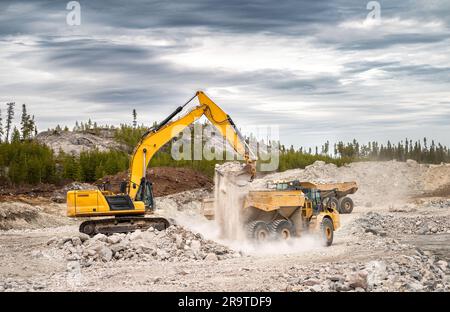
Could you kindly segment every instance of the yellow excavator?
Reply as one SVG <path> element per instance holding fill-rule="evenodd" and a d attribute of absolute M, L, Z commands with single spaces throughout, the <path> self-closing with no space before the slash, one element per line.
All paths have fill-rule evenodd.
<path fill-rule="evenodd" d="M 148 216 L 148 213 L 154 214 L 154 204 L 151 181 L 147 178 L 146 173 L 147 166 L 154 155 L 160 148 L 197 120 L 204 116 L 216 127 L 218 131 L 230 144 L 236 152 L 244 157 L 245 162 L 244 173 L 250 174 L 250 180 L 254 179 L 256 172 L 256 158 L 238 129 L 230 117 L 202 91 L 198 91 L 190 100 L 178 108 L 159 124 L 149 129 L 143 136 L 135 148 L 131 157 L 129 173 L 129 181 L 121 184 L 120 192 L 116 194 L 104 189 L 88 190 L 75 190 L 67 192 L 67 216 L 72 217 L 98 217 L 113 216 L 113 218 L 96 218 L 85 221 L 80 225 L 80 232 L 90 235 L 101 233 L 106 234 L 132 232 L 138 229 L 144 230 L 153 227 L 160 230 L 170 227 L 170 222 L 162 216 Z M 177 119 L 173 119 L 195 98 L 199 99 L 199 104 Z"/>

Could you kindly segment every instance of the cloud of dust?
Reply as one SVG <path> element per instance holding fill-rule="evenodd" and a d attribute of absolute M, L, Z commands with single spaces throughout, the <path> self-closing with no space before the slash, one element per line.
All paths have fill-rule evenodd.
<path fill-rule="evenodd" d="M 196 228 L 205 236 L 217 241 L 235 250 L 241 251 L 246 254 L 263 255 L 296 253 L 321 248 L 322 244 L 321 238 L 317 235 L 311 234 L 292 239 L 288 241 L 278 240 L 263 242 L 255 242 L 247 238 L 242 216 L 243 207 L 245 198 L 252 186 L 248 183 L 248 176 L 242 174 L 242 168 L 240 164 L 232 163 L 228 165 L 222 165 L 215 175 L 215 223 L 211 222 L 215 228 L 205 232 L 200 231 L 206 230 L 206 226 Z"/>
<path fill-rule="evenodd" d="M 309 234 L 297 238 L 293 238 L 288 241 L 280 240 L 268 241 L 263 243 L 255 242 L 245 239 L 242 241 L 233 241 L 225 240 L 220 242 L 235 250 L 240 251 L 246 254 L 258 255 L 289 254 L 300 253 L 313 250 L 318 250 L 327 248 L 323 246 L 322 241 L 319 235 Z"/>
<path fill-rule="evenodd" d="M 240 180 L 232 174 L 215 174 L 215 218 L 217 225 L 220 230 L 219 238 L 223 239 L 238 240 L 240 241 L 246 238 L 241 214 L 243 205 L 244 198 L 248 191 L 243 180 Z"/>
<path fill-rule="evenodd" d="M 224 245 L 236 251 L 239 251 L 245 254 L 260 256 L 269 255 L 292 254 L 296 254 L 309 251 L 325 249 L 322 244 L 322 241 L 319 235 L 309 234 L 296 238 L 294 238 L 288 241 L 279 240 L 260 243 L 248 240 L 245 236 L 241 239 L 232 239 L 221 237 L 221 231 L 217 225 L 216 221 L 211 220 L 207 220 L 203 217 L 199 215 L 178 214 L 177 219 L 177 223 L 203 235 L 204 239 L 209 239 Z"/>

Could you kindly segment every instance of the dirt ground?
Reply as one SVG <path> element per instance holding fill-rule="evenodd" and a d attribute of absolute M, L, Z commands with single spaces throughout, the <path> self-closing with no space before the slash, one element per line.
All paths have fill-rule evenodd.
<path fill-rule="evenodd" d="M 188 168 L 160 167 L 155 167 L 147 169 L 147 176 L 153 184 L 153 192 L 155 196 L 164 196 L 189 190 L 201 188 L 212 189 L 213 185 L 212 178 L 209 177 L 192 169 Z M 109 181 L 112 185 L 114 191 L 114 186 L 117 190 L 121 181 L 127 180 L 127 172 L 122 172 L 113 176 L 107 176 L 103 178 L 103 181 Z M 96 182 L 100 184 L 100 181 Z"/>
<path fill-rule="evenodd" d="M 368 197 L 368 185 L 362 185 L 363 196 L 355 199 L 356 205 L 352 214 L 341 215 L 342 227 L 336 231 L 332 247 L 319 247 L 312 238 L 305 237 L 288 245 L 284 243 L 262 246 L 249 245 L 217 240 L 236 252 L 229 256 L 217 256 L 210 258 L 181 257 L 175 258 L 146 255 L 105 261 L 95 261 L 86 266 L 81 259 L 69 258 L 70 252 L 77 244 L 67 244 L 66 240 L 77 236 L 78 220 L 65 220 L 63 216 L 65 204 L 58 204 L 51 209 L 36 203 L 29 205 L 40 209 L 64 224 L 45 224 L 26 229 L 12 229 L 0 232 L 0 291 L 450 291 L 450 272 L 448 264 L 450 260 L 450 196 L 446 193 L 418 196 L 409 195 L 401 202 L 374 200 L 375 196 Z M 214 221 L 209 221 L 191 213 L 185 218 L 180 218 L 182 225 L 202 234 L 200 241 L 213 237 Z M 161 205 L 169 202 L 180 206 L 179 211 L 182 216 L 184 202 L 160 197 L 158 201 Z M 183 252 L 194 245 L 185 241 Z M 145 242 L 145 237 L 135 237 L 135 242 Z"/>

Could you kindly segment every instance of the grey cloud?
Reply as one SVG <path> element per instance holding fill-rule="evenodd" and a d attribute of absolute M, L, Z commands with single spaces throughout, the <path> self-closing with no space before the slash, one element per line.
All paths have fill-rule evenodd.
<path fill-rule="evenodd" d="M 367 35 L 353 36 L 348 32 L 333 32 L 339 23 L 349 20 L 364 19 L 367 13 L 365 1 L 256 1 L 218 1 L 202 0 L 180 1 L 126 1 L 82 1 L 82 26 L 74 29 L 65 25 L 65 1 L 22 1 L 0 2 L 0 44 L 18 50 L 4 61 L 19 64 L 17 70 L 25 69 L 47 72 L 58 78 L 51 80 L 39 79 L 0 83 L 0 99 L 25 95 L 38 101 L 44 111 L 50 111 L 55 103 L 61 103 L 68 113 L 55 112 L 59 122 L 68 122 L 90 117 L 97 120 L 111 118 L 109 123 L 122 123 L 134 108 L 149 121 L 158 120 L 188 98 L 197 89 L 234 87 L 243 90 L 242 103 L 229 103 L 225 97 L 217 99 L 218 103 L 224 102 L 237 124 L 280 124 L 288 143 L 297 141 L 299 133 L 320 133 L 324 139 L 331 134 L 342 132 L 383 132 L 386 137 L 396 128 L 412 129 L 418 121 L 429 126 L 449 127 L 449 102 L 424 102 L 415 95 L 432 94 L 437 87 L 444 93 L 448 88 L 450 69 L 444 65 L 440 67 L 426 63 L 413 65 L 400 61 L 368 61 L 359 59 L 361 51 L 374 51 L 382 55 L 387 48 L 402 52 L 402 47 L 414 44 L 421 48 L 448 41 L 450 32 L 436 33 L 404 33 L 375 36 Z M 321 74 L 302 78 L 288 70 L 229 71 L 207 67 L 185 68 L 161 59 L 168 53 L 176 54 L 193 47 L 189 39 L 224 34 L 244 36 L 259 33 L 269 33 L 273 36 L 293 40 L 299 37 L 308 38 L 315 46 L 355 56 L 343 64 L 343 70 L 335 75 Z M 449 24 L 450 6 L 443 1 L 432 7 L 426 2 L 404 1 L 400 2 L 382 1 L 382 18 L 397 17 L 427 21 L 438 20 Z M 406 85 L 404 89 L 387 92 L 382 88 L 390 83 L 382 80 L 380 86 L 369 87 L 354 83 L 343 85 L 341 81 L 377 67 L 390 74 L 391 79 L 402 79 Z M 101 36 L 145 34 L 160 32 L 162 39 L 171 39 L 169 44 L 162 46 L 147 46 L 136 43 L 116 43 Z M 298 103 L 298 108 L 288 109 L 278 107 L 276 103 L 268 103 L 267 94 L 273 99 L 289 98 L 290 102 Z M 37 41 L 27 49 L 20 49 L 25 43 L 12 43 L 10 39 L 30 34 Z M 46 128 L 57 123 L 51 115 L 42 115 L 38 120 Z M 413 80 L 424 80 L 423 90 L 408 89 L 407 83 Z M 26 4 L 26 10 L 3 14 L 7 9 Z M 246 93 L 259 94 L 258 103 L 252 103 L 247 100 Z M 272 111 L 262 111 L 257 107 L 261 103 L 274 106 Z M 430 55 L 448 52 L 430 48 Z M 71 104 L 83 106 L 82 112 Z M 49 99 L 49 104 L 39 98 Z"/>

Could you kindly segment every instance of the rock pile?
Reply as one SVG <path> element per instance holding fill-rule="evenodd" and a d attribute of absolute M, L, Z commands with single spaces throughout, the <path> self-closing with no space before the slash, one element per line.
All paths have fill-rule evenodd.
<path fill-rule="evenodd" d="M 0 230 L 25 229 L 35 229 L 45 227 L 63 225 L 67 224 L 68 222 L 67 218 L 56 214 L 54 212 L 62 209 L 58 204 L 51 203 L 51 205 L 41 206 L 33 205 L 22 202 L 0 202 Z"/>
<path fill-rule="evenodd" d="M 96 189 L 96 187 L 90 184 L 86 183 L 77 182 L 73 182 L 71 183 L 66 185 L 62 188 L 53 192 L 52 196 L 50 198 L 53 202 L 60 203 L 65 203 L 66 201 L 67 192 L 73 190 L 83 190 Z"/>
<path fill-rule="evenodd" d="M 365 206 L 369 207 L 378 204 L 380 198 L 384 198 L 384 202 L 394 202 L 403 200 L 411 195 L 416 195 L 427 191 L 436 189 L 447 183 L 448 178 L 443 178 L 440 176 L 450 176 L 450 165 L 432 165 L 420 164 L 412 160 L 405 162 L 390 161 L 380 162 L 358 162 L 339 167 L 332 164 L 327 164 L 322 161 L 317 161 L 304 169 L 298 169 L 288 170 L 284 172 L 270 174 L 260 179 L 255 180 L 251 185 L 260 188 L 265 188 L 267 181 L 282 180 L 291 180 L 298 179 L 304 181 L 309 181 L 319 183 L 330 183 L 352 181 L 357 181 L 359 188 L 355 195 L 351 195 L 357 206 Z"/>
<path fill-rule="evenodd" d="M 66 251 L 68 261 L 80 261 L 83 266 L 89 266 L 97 262 L 121 261 L 130 260 L 139 260 L 146 261 L 150 260 L 165 261 L 184 261 L 197 260 L 216 261 L 234 257 L 239 257 L 241 255 L 224 246 L 203 238 L 201 234 L 191 232 L 180 226 L 171 225 L 168 229 L 161 231 L 151 228 L 143 232 L 139 230 L 126 234 L 115 234 L 108 236 L 102 234 L 98 234 L 91 238 L 81 232 L 76 236 L 59 239 L 55 237 L 51 239 L 46 244 L 56 246 Z"/>
<path fill-rule="evenodd" d="M 158 197 L 155 198 L 155 206 L 158 211 L 165 216 L 174 218 L 178 217 L 181 212 L 187 215 L 200 215 L 202 211 L 202 199 L 206 198 L 211 197 L 211 193 L 206 189 L 194 189 L 174 194 Z"/>
<path fill-rule="evenodd" d="M 350 264 L 345 262 L 333 263 L 325 267 L 314 269 L 306 267 L 300 266 L 292 268 L 285 276 L 288 291 L 407 291 L 450 291 L 450 270 L 447 262 L 443 260 L 439 260 L 434 256 L 417 248 L 415 255 L 402 255 L 392 258 L 383 259 L 382 261 L 376 260 L 365 263 Z M 302 274 L 303 277 L 298 278 L 296 272 L 306 272 L 311 270 L 310 274 Z"/>
<path fill-rule="evenodd" d="M 391 214 L 380 214 L 376 212 L 368 212 L 361 217 L 355 220 L 353 228 L 354 232 L 363 232 L 370 233 L 381 236 L 387 236 L 389 233 L 394 235 L 403 234 L 418 234 L 422 235 L 429 234 L 450 233 L 450 221 L 445 218 L 431 215 L 425 216 L 414 216 L 408 217 Z"/>

